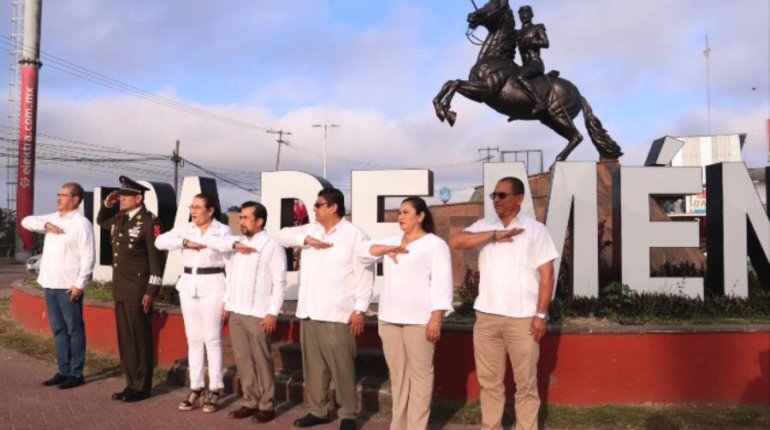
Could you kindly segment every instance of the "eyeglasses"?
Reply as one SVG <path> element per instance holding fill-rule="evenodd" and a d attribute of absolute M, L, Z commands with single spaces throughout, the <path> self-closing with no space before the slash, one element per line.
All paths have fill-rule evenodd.
<path fill-rule="evenodd" d="M 517 195 L 518 193 L 513 192 L 509 193 L 501 192 L 493 192 L 489 194 L 490 199 L 494 200 L 496 198 L 501 200 L 507 198 L 508 196 Z"/>
<path fill-rule="evenodd" d="M 72 195 L 71 194 L 59 193 L 58 192 L 57 197 L 72 197 Z"/>
<path fill-rule="evenodd" d="M 316 203 L 312 206 L 317 209 L 318 209 L 324 206 L 327 206 L 327 208 L 330 204 L 326 202 L 321 202 L 323 203 Z"/>
<path fill-rule="evenodd" d="M 205 206 L 197 205 L 190 205 L 188 208 L 191 210 L 201 210 L 205 209 Z"/>

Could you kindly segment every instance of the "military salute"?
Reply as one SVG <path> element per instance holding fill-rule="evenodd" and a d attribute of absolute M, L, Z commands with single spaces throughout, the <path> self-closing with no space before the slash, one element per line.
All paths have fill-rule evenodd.
<path fill-rule="evenodd" d="M 144 192 L 149 189 L 121 175 L 119 190 L 108 195 L 98 213 L 97 222 L 102 228 L 110 231 L 113 254 L 113 291 L 121 366 L 126 378 L 125 390 L 113 394 L 112 399 L 128 402 L 140 401 L 150 396 L 153 366 L 153 342 L 151 321 L 152 304 L 161 286 L 162 268 L 161 253 L 154 246 L 155 237 L 161 233 L 157 218 L 144 207 Z M 113 216 L 111 209 L 118 201 L 121 209 Z"/>

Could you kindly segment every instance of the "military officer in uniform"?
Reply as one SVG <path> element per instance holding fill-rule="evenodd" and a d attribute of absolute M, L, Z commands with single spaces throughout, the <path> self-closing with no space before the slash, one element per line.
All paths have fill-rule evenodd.
<path fill-rule="evenodd" d="M 121 366 L 126 378 L 126 389 L 112 395 L 112 399 L 127 402 L 135 402 L 149 398 L 153 371 L 153 340 L 151 322 L 153 300 L 160 290 L 162 275 L 162 254 L 154 247 L 154 240 L 160 233 L 159 220 L 144 207 L 144 193 L 147 188 L 124 176 L 120 176 L 121 187 L 107 196 L 97 216 L 97 223 L 104 229 L 110 231 L 113 256 L 113 292 Z M 113 216 L 111 208 L 119 201 L 119 211 Z"/>

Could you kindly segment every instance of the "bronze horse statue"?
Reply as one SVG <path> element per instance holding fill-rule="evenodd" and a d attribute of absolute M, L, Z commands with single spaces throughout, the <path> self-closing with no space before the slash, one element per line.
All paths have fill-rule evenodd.
<path fill-rule="evenodd" d="M 568 140 L 568 145 L 556 156 L 556 161 L 564 161 L 583 139 L 572 120 L 582 109 L 589 136 L 604 161 L 618 159 L 622 154 L 620 147 L 608 134 L 586 100 L 581 95 L 577 87 L 569 81 L 558 77 L 558 72 L 553 71 L 534 79 L 532 85 L 547 103 L 547 109 L 533 114 L 535 103 L 516 80 L 520 66 L 514 62 L 517 40 L 514 16 L 507 0 L 490 0 L 487 4 L 468 15 L 469 32 L 481 25 L 489 31 L 481 47 L 476 64 L 471 68 L 469 80 L 451 80 L 446 82 L 433 101 L 436 113 L 441 122 L 445 120 L 453 127 L 457 114 L 450 109 L 453 96 L 457 92 L 469 99 L 486 105 L 509 117 L 508 121 L 519 120 L 537 120 Z"/>

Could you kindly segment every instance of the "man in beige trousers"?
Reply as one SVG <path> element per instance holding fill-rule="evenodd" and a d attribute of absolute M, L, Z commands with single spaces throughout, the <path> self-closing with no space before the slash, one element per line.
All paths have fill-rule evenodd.
<path fill-rule="evenodd" d="M 283 303 L 286 286 L 286 251 L 263 230 L 267 219 L 267 212 L 264 206 L 251 200 L 241 204 L 239 219 L 242 236 L 222 239 L 218 245 L 210 245 L 221 251 L 231 249 L 235 251 L 226 268 L 227 282 L 224 309 L 229 315 L 230 335 L 244 399 L 242 406 L 228 414 L 235 419 L 251 417 L 253 421 L 261 423 L 270 421 L 275 417 L 274 408 L 275 381 L 270 338 L 276 327 L 277 317 Z"/>
<path fill-rule="evenodd" d="M 284 228 L 276 235 L 276 239 L 285 247 L 301 247 L 300 280 L 296 316 L 301 320 L 301 338 L 304 381 L 309 405 L 309 414 L 293 422 L 295 427 L 309 427 L 330 422 L 330 414 L 333 403 L 330 398 L 330 382 L 334 383 L 335 400 L 339 405 L 340 430 L 356 430 L 355 337 L 364 331 L 364 314 L 372 297 L 374 277 L 372 265 L 359 262 L 356 256 L 369 238 L 363 231 L 345 219 L 344 195 L 338 189 L 328 188 L 320 191 L 314 206 L 315 222 L 298 227 Z"/>
<path fill-rule="evenodd" d="M 537 368 L 539 357 L 539 342 L 547 331 L 548 312 L 554 287 L 554 272 L 553 261 L 558 254 L 546 227 L 534 219 L 520 212 L 524 196 L 524 186 L 520 179 L 509 177 L 499 179 L 491 196 L 497 216 L 480 219 L 450 241 L 454 249 L 480 248 L 479 262 L 480 276 L 479 295 L 475 301 L 476 321 L 474 328 L 474 347 L 476 368 L 481 390 L 482 429 L 497 430 L 502 428 L 501 424 L 505 397 L 504 379 L 506 368 L 506 354 L 510 358 L 516 385 L 515 402 L 516 430 L 537 430 L 540 401 L 537 386 Z"/>

